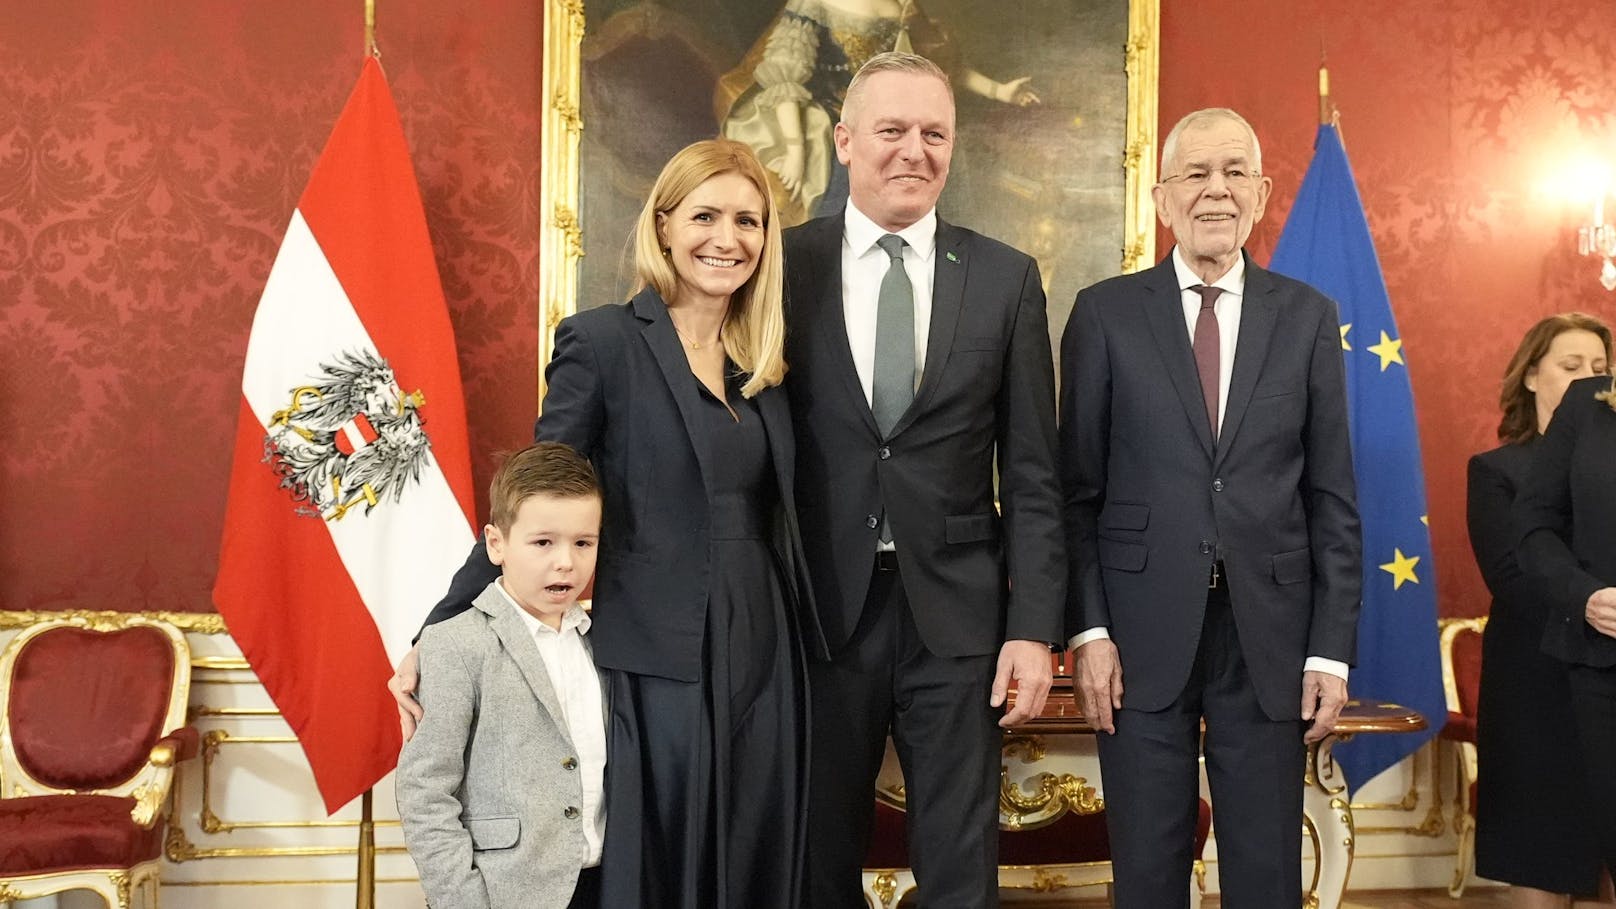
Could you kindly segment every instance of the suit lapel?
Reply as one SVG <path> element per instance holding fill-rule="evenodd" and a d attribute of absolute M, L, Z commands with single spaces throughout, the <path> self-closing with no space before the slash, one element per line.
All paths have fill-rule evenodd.
<path fill-rule="evenodd" d="M 812 320 L 819 334 L 817 346 L 823 356 L 826 369 L 841 377 L 842 390 L 850 399 L 855 412 L 859 412 L 872 435 L 879 436 L 879 431 L 858 376 L 848 337 L 842 291 L 842 270 L 841 251 L 845 226 L 845 216 L 836 216 L 818 220 L 813 228 L 818 232 L 811 243 L 805 244 L 812 254 L 809 274 L 817 276 L 819 282 L 813 295 L 818 317 Z"/>
<path fill-rule="evenodd" d="M 899 434 L 922 413 L 939 384 L 949 358 L 962 309 L 969 262 L 966 252 L 967 233 L 938 218 L 933 255 L 932 303 L 925 361 L 920 384 L 910 405 L 894 427 L 892 435 Z"/>
<path fill-rule="evenodd" d="M 1267 272 L 1257 267 L 1248 259 L 1246 263 L 1245 284 L 1238 338 L 1229 389 L 1214 461 L 1215 470 L 1227 455 L 1248 408 L 1270 344 L 1277 320 L 1277 302 L 1272 298 L 1275 288 Z"/>
<path fill-rule="evenodd" d="M 690 443 L 699 467 L 704 488 L 711 489 L 714 470 L 704 446 L 695 444 L 697 415 L 700 404 L 697 383 L 665 305 L 657 293 L 649 288 L 636 295 L 633 301 L 635 315 L 647 323 L 641 333 L 654 358 L 677 405 L 687 439 Z"/>
<path fill-rule="evenodd" d="M 537 699 L 570 743 L 571 736 L 556 694 L 551 684 L 536 644 L 522 619 L 501 592 L 486 588 L 475 602 L 476 606 L 491 617 L 490 628 L 499 639 Z"/>
<path fill-rule="evenodd" d="M 787 448 L 792 437 L 791 419 L 783 389 L 776 386 L 763 389 L 754 399 L 757 405 L 765 430 L 780 495 L 789 508 L 792 504 L 792 492 L 794 480 L 789 464 Z"/>
<path fill-rule="evenodd" d="M 1194 357 L 1185 323 L 1181 296 L 1170 255 L 1145 275 L 1149 297 L 1145 302 L 1145 311 L 1168 377 L 1196 436 L 1210 460 L 1214 454 L 1214 446 Z"/>

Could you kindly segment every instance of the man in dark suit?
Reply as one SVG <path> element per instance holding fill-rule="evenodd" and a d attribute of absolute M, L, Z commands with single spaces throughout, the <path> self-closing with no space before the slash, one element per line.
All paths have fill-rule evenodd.
<path fill-rule="evenodd" d="M 813 742 L 809 821 L 810 892 L 815 909 L 864 907 L 858 879 L 873 816 L 873 785 L 890 731 L 905 774 L 912 862 L 926 906 L 980 908 L 995 905 L 1000 727 L 1039 712 L 1051 681 L 1049 642 L 1061 638 L 1066 571 L 1056 470 L 1053 381 L 1043 292 L 1035 261 L 1014 249 L 936 218 L 935 206 L 947 177 L 954 135 L 954 105 L 946 77 L 924 58 L 890 52 L 873 58 L 851 82 L 835 137 L 838 158 L 848 169 L 850 200 L 845 212 L 805 224 L 786 235 L 789 378 L 798 451 L 797 502 L 806 558 L 828 647 L 811 662 Z M 1019 688 L 1014 709 L 1001 719 L 997 713 L 1012 679 Z M 995 453 L 1002 516 L 995 508 Z"/>
<path fill-rule="evenodd" d="M 1259 268 L 1242 249 L 1271 192 L 1255 133 L 1234 111 L 1213 108 L 1188 115 L 1170 132 L 1163 146 L 1162 179 L 1152 190 L 1158 215 L 1177 240 L 1172 254 L 1148 271 L 1107 280 L 1081 292 L 1062 341 L 1061 464 L 1071 567 L 1069 624 L 1084 712 L 1101 731 L 1099 747 L 1119 909 L 1187 907 L 1198 790 L 1197 757 L 1204 746 L 1218 841 L 1220 884 L 1225 906 L 1295 908 L 1301 892 L 1300 845 L 1305 744 L 1331 731 L 1347 698 L 1346 673 L 1355 653 L 1361 558 L 1337 309 L 1309 286 Z"/>

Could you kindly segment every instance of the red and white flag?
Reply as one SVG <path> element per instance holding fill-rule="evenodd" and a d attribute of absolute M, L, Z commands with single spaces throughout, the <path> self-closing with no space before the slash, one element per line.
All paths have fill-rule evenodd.
<path fill-rule="evenodd" d="M 385 683 L 421 622 L 474 542 L 474 511 L 463 395 L 452 332 L 404 134 L 380 64 L 372 57 L 366 63 L 291 219 L 256 312 L 245 361 L 238 429 L 214 600 L 237 643 L 302 744 L 328 811 L 333 813 L 394 769 L 400 745 L 397 713 Z"/>

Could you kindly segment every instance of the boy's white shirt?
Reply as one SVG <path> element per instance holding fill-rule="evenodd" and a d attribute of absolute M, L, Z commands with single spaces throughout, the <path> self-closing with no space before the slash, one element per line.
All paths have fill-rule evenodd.
<path fill-rule="evenodd" d="M 606 819 L 603 784 L 607 754 L 601 685 L 598 672 L 582 637 L 590 629 L 592 621 L 587 612 L 575 602 L 563 615 L 559 631 L 550 627 L 519 606 L 504 587 L 502 579 L 493 585 L 521 619 L 535 641 L 564 716 L 562 720 L 574 745 L 581 775 L 583 828 L 589 852 L 583 867 L 595 866 L 600 863 Z"/>

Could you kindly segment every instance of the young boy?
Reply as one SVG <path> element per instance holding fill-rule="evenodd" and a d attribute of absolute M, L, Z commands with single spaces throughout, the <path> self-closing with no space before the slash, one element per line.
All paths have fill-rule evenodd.
<path fill-rule="evenodd" d="M 586 637 L 591 621 L 576 600 L 593 575 L 601 516 L 601 494 L 589 463 L 560 443 L 539 443 L 509 458 L 491 483 L 491 523 L 484 529 L 489 557 L 502 571 L 466 612 L 422 631 L 418 696 L 425 716 L 401 753 L 395 785 L 405 838 L 430 904 L 437 909 L 532 907 L 539 909 L 581 909 L 598 904 L 599 865 L 605 821 L 602 786 L 606 758 L 605 699 Z"/>

